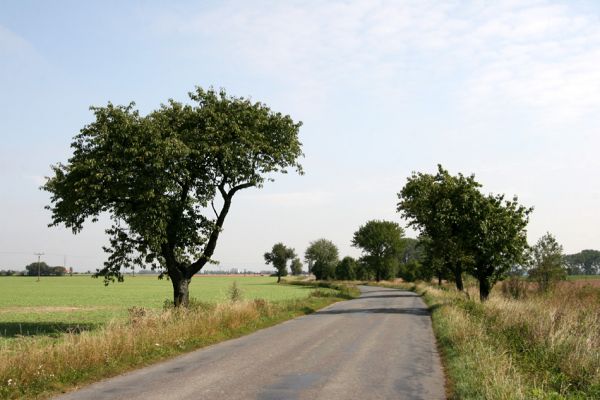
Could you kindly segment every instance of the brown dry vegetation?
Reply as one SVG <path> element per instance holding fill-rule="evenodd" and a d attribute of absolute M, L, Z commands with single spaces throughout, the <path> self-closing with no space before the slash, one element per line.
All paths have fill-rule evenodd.
<path fill-rule="evenodd" d="M 163 311 L 134 308 L 130 309 L 130 318 L 126 321 L 114 321 L 95 331 L 65 334 L 58 340 L 23 337 L 0 346 L 0 397 L 13 399 L 40 397 L 108 376 L 170 356 L 236 336 L 279 322 L 297 315 L 305 314 L 340 299 L 335 297 L 335 292 L 329 292 L 327 296 L 312 296 L 306 299 L 272 303 L 260 299 L 219 304 L 200 303 L 192 310 L 181 310 L 171 309 Z"/>
<path fill-rule="evenodd" d="M 476 288 L 471 286 L 465 295 L 451 288 L 422 284 L 414 286 L 402 285 L 423 294 L 432 309 L 434 328 L 444 358 L 450 385 L 450 399 L 600 399 L 600 289 L 596 283 L 589 285 L 579 283 L 563 282 L 551 293 L 542 296 L 529 291 L 525 299 L 516 300 L 503 296 L 499 289 L 494 290 L 489 301 L 483 304 L 476 300 Z"/>

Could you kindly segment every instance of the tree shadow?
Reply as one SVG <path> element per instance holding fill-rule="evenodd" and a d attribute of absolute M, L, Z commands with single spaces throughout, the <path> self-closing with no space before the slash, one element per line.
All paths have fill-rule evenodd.
<path fill-rule="evenodd" d="M 398 308 L 391 307 L 387 308 L 381 308 L 359 309 L 339 309 L 320 311 L 313 314 L 316 315 L 330 315 L 353 314 L 371 314 L 369 313 L 378 314 L 403 314 L 421 316 L 430 316 L 429 310 L 425 308 Z"/>
<path fill-rule="evenodd" d="M 57 337 L 65 333 L 79 333 L 97 328 L 98 324 L 88 323 L 75 323 L 53 322 L 0 322 L 0 338 L 12 338 L 24 336 L 46 336 Z"/>
<path fill-rule="evenodd" d="M 362 296 L 358 299 L 376 298 L 374 299 L 387 298 L 405 298 L 412 297 L 410 298 L 419 297 L 417 294 L 387 294 L 385 295 L 379 295 L 369 296 L 371 295 Z M 369 294 L 373 292 L 368 292 Z"/>

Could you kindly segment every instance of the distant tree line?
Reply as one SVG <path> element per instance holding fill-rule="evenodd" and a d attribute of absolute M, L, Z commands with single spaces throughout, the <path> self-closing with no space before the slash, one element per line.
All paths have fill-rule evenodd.
<path fill-rule="evenodd" d="M 326 239 L 319 239 L 310 243 L 304 257 L 310 273 L 320 280 L 386 280 L 398 278 L 408 281 L 437 279 L 440 285 L 443 281 L 452 281 L 461 292 L 464 288 L 463 277 L 469 274 L 479 282 L 480 300 L 485 301 L 495 283 L 511 275 L 526 276 L 537 283 L 540 291 L 547 291 L 555 282 L 566 278 L 567 274 L 594 274 L 600 272 L 600 251 L 586 250 L 576 254 L 564 255 L 562 247 L 549 232 L 532 246 L 528 245 L 526 228 L 532 209 L 521 205 L 516 197 L 507 200 L 504 195 L 484 194 L 474 176 L 452 175 L 439 164 L 437 174 L 413 173 L 398 194 L 397 210 L 419 234 L 418 238 L 406 238 L 401 226 L 395 222 L 378 220 L 368 221 L 353 234 L 352 245 L 363 252 L 359 260 L 348 256 L 340 260 L 338 249 L 334 243 Z M 295 252 L 279 243 L 264 258 L 278 268 L 279 276 L 286 274 L 286 262 L 295 257 Z"/>

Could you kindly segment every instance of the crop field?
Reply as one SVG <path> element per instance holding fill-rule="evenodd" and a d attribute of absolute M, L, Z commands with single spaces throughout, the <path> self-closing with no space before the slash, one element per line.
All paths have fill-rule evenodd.
<path fill-rule="evenodd" d="M 52 335 L 63 332 L 85 330 L 103 325 L 113 319 L 127 318 L 129 308 L 136 306 L 157 309 L 162 308 L 165 301 L 172 298 L 172 285 L 167 279 L 158 280 L 156 276 L 144 276 L 126 277 L 124 282 L 104 286 L 102 279 L 94 279 L 89 276 L 42 277 L 39 283 L 36 277 L 0 277 L 0 341 L 23 335 Z M 198 276 L 192 280 L 190 287 L 190 296 L 200 301 L 217 303 L 227 300 L 227 290 L 235 280 L 245 299 L 254 299 L 258 298 L 274 301 L 308 297 L 312 289 L 304 286 L 278 285 L 275 277 L 253 276 L 232 277 Z"/>

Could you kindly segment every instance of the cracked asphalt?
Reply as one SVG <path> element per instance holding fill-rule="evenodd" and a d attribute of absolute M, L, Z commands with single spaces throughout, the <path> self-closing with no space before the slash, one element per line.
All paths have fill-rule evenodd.
<path fill-rule="evenodd" d="M 433 400 L 445 398 L 443 373 L 432 330 L 429 313 L 421 298 L 412 292 L 377 287 L 361 286 L 361 298 L 337 303 L 319 311 L 243 337 L 216 344 L 155 365 L 99 382 L 56 398 L 62 400 L 89 399 L 165 400 L 174 399 L 253 399 L 262 400 L 289 399 L 293 400 L 310 399 L 420 399 Z"/>

